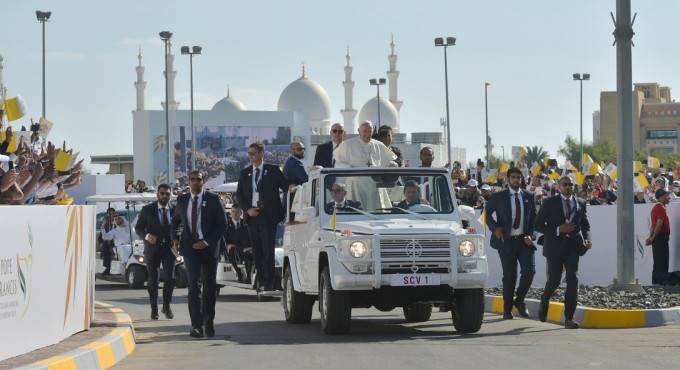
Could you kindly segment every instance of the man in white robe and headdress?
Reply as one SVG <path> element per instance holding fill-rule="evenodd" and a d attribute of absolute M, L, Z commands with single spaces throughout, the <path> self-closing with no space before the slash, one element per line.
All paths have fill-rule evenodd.
<path fill-rule="evenodd" d="M 365 121 L 360 124 L 358 132 L 360 136 L 343 141 L 334 151 L 333 154 L 335 162 L 335 168 L 370 167 L 396 167 L 396 155 L 380 141 L 371 138 L 373 131 L 373 124 L 369 121 Z M 347 190 L 348 198 L 359 201 L 364 207 L 369 212 L 378 208 L 387 208 L 392 207 L 389 197 L 385 189 L 377 189 L 373 180 L 369 177 L 348 178 L 347 185 Z"/>

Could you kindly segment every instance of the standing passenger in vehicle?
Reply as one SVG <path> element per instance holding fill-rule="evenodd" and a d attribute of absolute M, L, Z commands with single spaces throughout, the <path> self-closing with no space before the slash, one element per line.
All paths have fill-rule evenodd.
<path fill-rule="evenodd" d="M 316 149 L 313 165 L 316 166 L 321 166 L 325 168 L 333 168 L 335 161 L 333 157 L 333 151 L 342 143 L 344 136 L 344 126 L 340 123 L 336 123 L 331 126 L 331 141 L 318 145 Z"/>
<path fill-rule="evenodd" d="M 284 219 L 284 212 L 279 192 L 288 190 L 288 182 L 283 175 L 278 166 L 263 163 L 265 146 L 261 143 L 252 143 L 248 149 L 248 154 L 251 165 L 240 172 L 237 188 L 237 200 L 246 210 L 246 220 L 251 240 L 259 284 L 257 288 L 261 291 L 275 291 L 275 240 L 277 224 Z"/>

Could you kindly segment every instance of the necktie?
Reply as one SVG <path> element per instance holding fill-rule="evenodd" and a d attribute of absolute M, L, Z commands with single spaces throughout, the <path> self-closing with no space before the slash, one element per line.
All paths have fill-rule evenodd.
<path fill-rule="evenodd" d="M 572 200 L 568 199 L 566 200 L 565 200 L 567 208 L 567 214 L 566 221 L 570 221 L 570 219 L 572 215 L 572 210 L 571 201 Z"/>
<path fill-rule="evenodd" d="M 198 196 L 194 196 L 193 199 L 192 204 L 191 219 L 191 223 L 192 237 L 195 241 L 198 240 L 197 224 L 198 218 Z"/>
<path fill-rule="evenodd" d="M 260 168 L 256 168 L 255 171 L 255 178 L 256 190 L 259 192 L 260 173 Z"/>
<path fill-rule="evenodd" d="M 519 198 L 519 194 L 517 191 L 515 194 L 515 213 L 513 225 L 513 229 L 517 229 L 520 227 L 521 213 L 521 206 Z"/>
<path fill-rule="evenodd" d="M 167 208 L 163 207 L 165 208 L 162 208 L 162 218 L 163 226 L 165 226 L 169 225 L 169 220 L 167 212 Z"/>

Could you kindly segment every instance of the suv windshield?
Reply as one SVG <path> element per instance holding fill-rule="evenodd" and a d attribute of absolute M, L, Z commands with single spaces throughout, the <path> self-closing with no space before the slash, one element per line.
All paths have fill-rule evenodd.
<path fill-rule="evenodd" d="M 327 175 L 324 181 L 324 209 L 327 214 L 332 214 L 335 209 L 337 214 L 358 214 L 364 212 L 375 214 L 408 214 L 413 213 L 430 214 L 453 213 L 453 207 L 451 195 L 447 180 L 443 174 L 436 174 L 424 172 L 420 174 L 412 172 L 406 173 L 391 172 L 387 174 L 373 174 L 367 173 Z"/>

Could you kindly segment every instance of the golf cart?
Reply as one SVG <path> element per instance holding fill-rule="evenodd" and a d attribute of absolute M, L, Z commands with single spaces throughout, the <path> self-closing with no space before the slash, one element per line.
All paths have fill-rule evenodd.
<path fill-rule="evenodd" d="M 131 244 L 120 244 L 113 247 L 109 274 L 102 274 L 105 269 L 100 253 L 96 254 L 95 268 L 97 278 L 104 280 L 127 283 L 130 288 L 137 289 L 144 288 L 147 277 L 147 271 L 144 253 L 144 242 L 138 238 L 134 230 L 138 215 L 143 205 L 157 201 L 156 193 L 134 193 L 130 194 L 96 195 L 86 198 L 86 204 L 107 204 L 107 209 L 112 208 L 116 209 L 116 214 L 125 218 L 129 226 Z M 187 276 L 183 261 L 183 257 L 178 255 L 176 259 L 175 271 L 176 287 L 184 289 L 187 285 Z M 101 252 L 102 248 L 100 235 L 101 231 L 101 226 L 104 222 L 107 215 L 106 211 L 97 213 L 97 251 Z"/>

